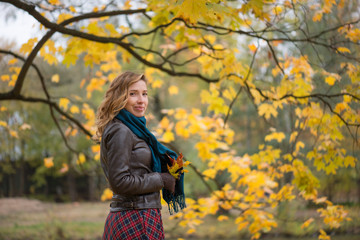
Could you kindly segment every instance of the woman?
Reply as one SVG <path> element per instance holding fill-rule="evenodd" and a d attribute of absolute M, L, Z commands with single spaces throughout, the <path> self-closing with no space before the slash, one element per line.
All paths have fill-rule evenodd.
<path fill-rule="evenodd" d="M 114 194 L 110 206 L 110 212 L 105 223 L 103 239 L 164 239 L 164 234 L 161 213 L 160 189 L 163 189 L 163 198 L 168 203 L 170 212 L 179 210 L 185 207 L 183 188 L 183 175 L 177 180 L 166 170 L 169 163 L 169 156 L 176 158 L 177 154 L 159 143 L 146 127 L 146 120 L 144 116 L 148 104 L 147 87 L 147 81 L 144 75 L 130 72 L 125 72 L 116 78 L 111 84 L 105 95 L 104 99 L 98 109 L 96 119 L 97 131 L 94 139 L 101 142 L 100 158 L 104 173 Z"/>

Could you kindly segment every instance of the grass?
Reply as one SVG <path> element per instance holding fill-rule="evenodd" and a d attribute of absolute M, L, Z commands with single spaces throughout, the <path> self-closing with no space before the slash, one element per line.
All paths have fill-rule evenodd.
<path fill-rule="evenodd" d="M 35 200 L 21 199 L 0 199 L 0 239 L 9 240 L 26 239 L 33 240 L 31 239 L 55 240 L 59 239 L 76 240 L 91 240 L 101 239 L 104 224 L 109 208 L 109 203 L 104 203 L 100 202 L 92 203 L 87 202 L 81 203 L 46 203 Z M 237 227 L 234 222 L 234 216 L 227 221 L 218 222 L 215 216 L 211 216 L 207 217 L 204 224 L 198 226 L 195 233 L 187 234 L 187 230 L 177 225 L 180 220 L 170 220 L 166 207 L 162 210 L 165 233 L 167 240 L 177 239 L 181 237 L 185 239 L 249 239 L 249 237 L 237 231 Z M 319 227 L 315 222 L 305 231 L 300 228 L 302 222 L 287 220 L 279 221 L 279 227 L 273 231 L 272 236 L 283 235 L 299 237 L 313 237 L 308 239 L 316 239 L 316 233 Z M 360 228 L 360 208 L 352 206 L 350 210 L 350 216 L 354 221 L 345 223 L 343 227 L 338 230 L 337 234 L 359 234 Z M 314 210 L 302 211 L 295 217 L 305 219 L 314 214 Z M 346 240 L 359 239 L 359 235 L 354 238 L 347 235 Z M 287 219 L 294 218 L 294 213 L 290 217 L 283 216 Z"/>

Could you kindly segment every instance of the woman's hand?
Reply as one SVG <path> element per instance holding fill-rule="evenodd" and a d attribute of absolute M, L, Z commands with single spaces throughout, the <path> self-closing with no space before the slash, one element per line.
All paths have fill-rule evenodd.
<path fill-rule="evenodd" d="M 162 179 L 164 184 L 164 189 L 165 189 L 171 192 L 172 193 L 174 193 L 175 189 L 175 186 L 176 180 L 171 174 L 167 173 L 160 173 Z"/>

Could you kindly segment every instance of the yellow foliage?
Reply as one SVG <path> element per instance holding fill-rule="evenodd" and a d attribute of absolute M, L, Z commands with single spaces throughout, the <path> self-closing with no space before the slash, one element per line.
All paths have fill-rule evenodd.
<path fill-rule="evenodd" d="M 272 116 L 275 117 L 277 117 L 278 112 L 276 110 L 273 105 L 265 103 L 261 104 L 258 108 L 258 111 L 260 116 L 264 116 L 267 120 L 268 119 Z"/>
<path fill-rule="evenodd" d="M 321 11 L 317 11 L 314 15 L 312 19 L 314 22 L 317 22 L 321 20 L 323 15 L 323 12 Z"/>
<path fill-rule="evenodd" d="M 58 83 L 59 81 L 59 75 L 58 74 L 54 74 L 51 79 L 52 82 Z"/>
<path fill-rule="evenodd" d="M 6 74 L 7 75 L 3 75 L 1 76 L 1 80 L 5 82 L 5 81 L 9 81 L 10 80 L 10 76 Z"/>
<path fill-rule="evenodd" d="M 110 190 L 112 189 L 106 188 L 103 192 L 101 196 L 101 201 L 111 200 L 113 196 L 113 192 Z"/>
<path fill-rule="evenodd" d="M 316 210 L 320 213 L 320 216 L 324 218 L 324 223 L 332 228 L 339 228 L 342 221 L 343 222 L 344 220 L 348 221 L 351 220 L 346 216 L 348 215 L 348 211 L 343 208 L 345 207 L 338 205 L 329 205 L 325 208 Z"/>
<path fill-rule="evenodd" d="M 344 47 L 338 47 L 337 50 L 338 51 L 342 53 L 348 52 L 346 53 L 351 53 L 351 52 L 348 48 Z"/>
<path fill-rule="evenodd" d="M 170 121 L 169 120 L 166 116 L 164 117 L 163 118 L 160 122 L 159 124 L 161 128 L 166 129 L 168 129 L 170 125 Z"/>
<path fill-rule="evenodd" d="M 248 47 L 252 53 L 255 53 L 257 49 L 257 48 L 254 44 L 250 44 L 249 46 L 248 44 Z"/>
<path fill-rule="evenodd" d="M 17 63 L 18 61 L 18 59 L 14 58 L 8 61 L 8 65 L 13 65 Z"/>
<path fill-rule="evenodd" d="M 174 86 L 169 87 L 168 90 L 170 95 L 177 95 L 179 92 L 178 87 L 173 85 Z"/>
<path fill-rule="evenodd" d="M 206 0 L 184 0 L 179 8 L 179 9 L 175 17 L 179 17 L 192 24 L 195 24 L 201 17 L 206 15 L 207 13 Z"/>
<path fill-rule="evenodd" d="M 334 77 L 330 76 L 328 76 L 327 78 L 326 76 L 325 82 L 329 85 L 331 86 L 334 85 L 334 84 L 336 80 Z"/>
<path fill-rule="evenodd" d="M 1 121 L 0 119 L 0 126 L 5 127 L 7 127 L 7 123 L 5 121 Z"/>
<path fill-rule="evenodd" d="M 74 114 L 76 113 L 79 113 L 80 111 L 78 107 L 74 105 L 72 107 L 71 105 L 70 112 Z"/>
<path fill-rule="evenodd" d="M 49 3 L 53 5 L 60 5 L 61 4 L 60 0 L 49 0 Z"/>
<path fill-rule="evenodd" d="M 68 13 L 62 13 L 60 14 L 59 15 L 57 21 L 57 23 L 60 23 L 64 21 L 73 17 L 73 15 Z"/>
<path fill-rule="evenodd" d="M 174 136 L 173 132 L 170 131 L 170 130 L 166 130 L 161 139 L 163 142 L 168 143 L 175 140 L 175 136 Z"/>
<path fill-rule="evenodd" d="M 9 132 L 12 137 L 19 138 L 18 133 L 16 131 L 9 129 Z"/>
<path fill-rule="evenodd" d="M 76 162 L 76 164 L 80 165 L 85 163 L 86 162 L 86 158 L 84 154 L 82 153 L 81 152 L 78 156 L 78 158 Z"/>
<path fill-rule="evenodd" d="M 311 218 L 309 219 L 302 224 L 301 229 L 307 228 L 314 220 L 314 218 Z"/>
<path fill-rule="evenodd" d="M 265 141 L 269 141 L 276 140 L 279 142 L 283 142 L 281 141 L 285 138 L 285 134 L 281 132 L 274 132 L 270 134 L 269 134 L 265 137 Z"/>
<path fill-rule="evenodd" d="M 68 108 L 68 104 L 70 103 L 69 99 L 65 98 L 60 98 L 59 103 L 59 107 L 64 108 L 62 109 L 67 110 Z"/>
<path fill-rule="evenodd" d="M 331 239 L 330 236 L 329 237 L 323 229 L 318 230 L 320 231 L 320 235 L 318 237 L 319 240 L 330 240 Z"/>
<path fill-rule="evenodd" d="M 44 165 L 46 168 L 50 168 L 54 166 L 53 159 L 53 157 L 47 157 L 49 158 L 44 158 Z"/>
<path fill-rule="evenodd" d="M 159 88 L 163 85 L 163 81 L 159 79 L 154 81 L 151 83 L 152 88 L 155 88 L 153 89 L 158 88 Z"/>
<path fill-rule="evenodd" d="M 20 52 L 26 54 L 30 52 L 31 52 L 34 47 L 35 43 L 39 41 L 38 40 L 37 38 L 30 38 L 27 42 L 27 43 L 22 44 L 21 49 L 20 47 Z"/>

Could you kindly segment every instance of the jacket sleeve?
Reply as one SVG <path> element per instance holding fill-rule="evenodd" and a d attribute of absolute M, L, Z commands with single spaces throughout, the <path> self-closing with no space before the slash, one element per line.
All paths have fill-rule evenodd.
<path fill-rule="evenodd" d="M 122 125 L 117 124 L 110 129 L 105 139 L 107 151 L 108 171 L 108 181 L 114 193 L 125 195 L 134 195 L 143 194 L 160 191 L 164 186 L 160 173 L 154 172 L 141 175 L 136 175 L 131 172 L 129 162 L 131 158 L 133 143 L 133 138 L 132 134 L 128 128 Z"/>

